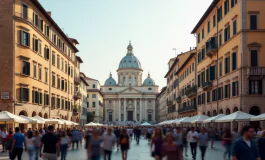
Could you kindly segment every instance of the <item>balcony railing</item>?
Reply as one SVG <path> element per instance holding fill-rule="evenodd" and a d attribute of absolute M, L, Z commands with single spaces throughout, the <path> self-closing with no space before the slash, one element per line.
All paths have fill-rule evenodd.
<path fill-rule="evenodd" d="M 177 103 L 180 103 L 181 101 L 181 96 L 178 96 L 176 99 Z"/>
<path fill-rule="evenodd" d="M 196 105 L 191 105 L 191 106 L 180 108 L 178 109 L 178 113 L 183 113 L 187 112 L 194 111 L 197 109 Z"/>
<path fill-rule="evenodd" d="M 197 91 L 197 86 L 195 85 L 193 86 L 192 87 L 187 89 L 185 93 L 185 94 L 187 97 L 191 97 L 195 95 L 196 95 Z"/>
<path fill-rule="evenodd" d="M 77 85 L 79 85 L 81 81 L 79 77 L 75 77 L 74 79 L 74 83 Z"/>
<path fill-rule="evenodd" d="M 217 45 L 216 37 L 212 37 L 207 43 L 206 41 L 206 54 L 209 58 L 210 57 L 216 53 L 217 51 L 218 46 Z"/>
<path fill-rule="evenodd" d="M 250 76 L 264 76 L 265 74 L 265 67 L 251 67 L 247 68 L 247 74 L 248 78 Z"/>
<path fill-rule="evenodd" d="M 82 99 L 81 98 L 82 96 L 80 92 L 78 91 L 76 92 L 75 92 L 74 96 L 74 100 Z"/>
<path fill-rule="evenodd" d="M 203 83 L 202 87 L 204 90 L 208 90 L 212 88 L 212 83 L 213 82 L 207 81 Z"/>

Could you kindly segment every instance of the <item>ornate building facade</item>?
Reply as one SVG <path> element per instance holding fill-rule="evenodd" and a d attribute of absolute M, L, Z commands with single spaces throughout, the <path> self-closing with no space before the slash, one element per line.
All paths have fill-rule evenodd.
<path fill-rule="evenodd" d="M 146 121 L 152 123 L 156 123 L 155 116 L 155 107 L 156 97 L 158 93 L 158 87 L 150 76 L 150 73 L 142 84 L 142 76 L 143 70 L 140 62 L 137 58 L 133 53 L 133 48 L 130 42 L 127 48 L 127 53 L 125 57 L 120 61 L 119 67 L 117 71 L 118 75 L 118 84 L 112 77 L 111 73 L 109 77 L 105 82 L 104 86 L 102 86 L 102 92 L 104 96 L 104 119 L 105 123 L 111 124 L 122 125 L 131 124 L 135 125 Z"/>

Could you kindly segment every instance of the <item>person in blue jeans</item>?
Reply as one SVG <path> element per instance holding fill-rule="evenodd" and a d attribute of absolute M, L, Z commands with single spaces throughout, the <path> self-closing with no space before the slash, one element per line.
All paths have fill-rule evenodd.
<path fill-rule="evenodd" d="M 40 142 L 42 137 L 39 132 L 40 131 L 36 130 L 34 131 L 35 145 L 35 160 L 38 160 L 39 158 L 39 150 Z"/>
<path fill-rule="evenodd" d="M 76 147 L 78 150 L 79 144 L 79 132 L 78 129 L 77 131 L 75 127 L 72 132 L 72 149 L 74 149 L 74 145 L 76 142 Z"/>
<path fill-rule="evenodd" d="M 12 156 L 11 160 L 15 160 L 16 156 L 18 157 L 18 160 L 21 160 L 21 158 L 23 151 L 23 144 L 24 142 L 25 150 L 26 152 L 27 150 L 26 144 L 25 140 L 24 135 L 20 133 L 20 129 L 21 128 L 17 127 L 15 129 L 15 134 L 14 134 L 12 139 L 13 141 L 12 146 L 10 151 L 11 153 L 11 158 Z"/>
<path fill-rule="evenodd" d="M 231 155 L 232 141 L 232 135 L 230 130 L 226 128 L 225 127 L 224 135 L 223 133 L 222 139 L 224 142 L 225 150 L 224 154 L 224 158 L 225 160 L 227 155 L 228 155 L 228 159 L 230 159 Z"/>
<path fill-rule="evenodd" d="M 63 131 L 60 136 L 60 146 L 61 156 L 61 160 L 65 160 L 66 159 L 68 146 L 70 143 L 69 137 L 67 136 L 66 131 Z"/>
<path fill-rule="evenodd" d="M 202 128 L 201 131 L 202 132 L 198 134 L 198 141 L 199 147 L 201 151 L 201 159 L 204 160 L 205 155 L 208 144 L 209 138 L 208 134 L 205 132 L 205 128 Z"/>

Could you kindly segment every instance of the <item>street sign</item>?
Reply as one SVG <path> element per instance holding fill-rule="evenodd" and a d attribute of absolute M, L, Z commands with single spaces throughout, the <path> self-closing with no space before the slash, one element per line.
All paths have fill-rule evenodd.
<path fill-rule="evenodd" d="M 8 100 L 9 98 L 9 92 L 1 92 L 1 99 L 4 100 Z"/>

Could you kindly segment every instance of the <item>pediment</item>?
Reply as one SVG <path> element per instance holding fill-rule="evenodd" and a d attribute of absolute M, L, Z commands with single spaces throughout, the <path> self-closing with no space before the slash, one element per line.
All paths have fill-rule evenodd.
<path fill-rule="evenodd" d="M 248 47 L 261 47 L 261 44 L 260 44 L 256 42 L 252 42 L 254 43 L 250 43 L 249 42 Z"/>
<path fill-rule="evenodd" d="M 142 92 L 134 88 L 130 87 L 127 88 L 119 92 L 121 95 L 121 93 L 124 94 L 134 94 L 138 93 L 138 94 L 142 93 Z"/>

